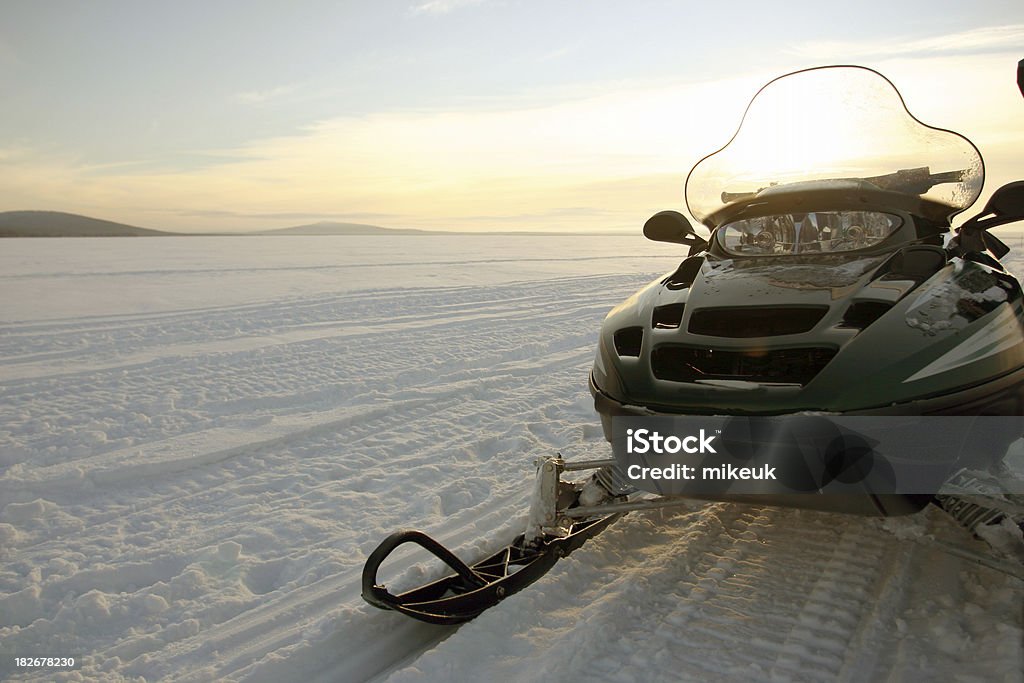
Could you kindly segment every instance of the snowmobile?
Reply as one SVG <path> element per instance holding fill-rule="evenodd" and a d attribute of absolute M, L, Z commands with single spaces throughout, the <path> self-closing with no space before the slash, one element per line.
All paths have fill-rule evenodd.
<path fill-rule="evenodd" d="M 858 66 L 829 66 L 799 71 L 770 81 L 753 97 L 732 140 L 694 165 L 684 185 L 688 212 L 710 230 L 705 240 L 677 210 L 657 213 L 643 225 L 646 238 L 688 246 L 688 255 L 674 271 L 656 279 L 609 313 L 602 326 L 589 386 L 614 458 L 572 463 L 558 456 L 539 459 L 526 531 L 500 552 L 469 566 L 421 531 L 392 534 L 369 557 L 363 571 L 363 596 L 370 604 L 438 624 L 465 622 L 543 575 L 556 562 L 626 512 L 685 504 L 692 498 L 787 506 L 880 516 L 912 514 L 937 500 L 969 528 L 1008 516 L 1024 520 L 1024 491 L 992 493 L 982 469 L 999 466 L 1005 452 L 1024 432 L 1024 300 L 1019 282 L 999 262 L 1010 249 L 988 230 L 1024 218 L 1024 180 L 996 189 L 982 211 L 959 226 L 950 240 L 951 221 L 979 198 L 984 180 L 984 161 L 973 143 L 955 132 L 923 124 L 911 115 L 896 87 L 878 72 Z M 898 418 L 890 432 L 914 432 L 917 441 L 927 441 L 940 415 L 984 462 L 963 460 L 963 448 L 935 461 L 949 432 L 927 447 L 929 473 L 937 472 L 945 486 L 900 487 L 898 466 L 874 467 L 886 480 L 849 474 L 878 441 L 860 439 L 852 461 L 849 449 L 821 451 L 820 467 L 805 485 L 703 486 L 682 481 L 639 484 L 626 473 L 664 460 L 626 455 L 648 419 L 695 419 L 717 428 L 675 441 L 715 452 L 712 439 L 753 449 L 777 445 L 771 421 L 795 416 L 817 425 L 828 415 L 830 433 L 849 443 L 847 425 Z M 377 582 L 377 569 L 403 543 L 418 543 L 451 567 L 453 575 L 397 596 Z M 596 471 L 581 482 L 562 481 L 563 472 Z M 838 486 L 838 493 L 824 496 L 826 485 Z M 909 463 L 913 473 L 921 472 L 921 460 Z"/>

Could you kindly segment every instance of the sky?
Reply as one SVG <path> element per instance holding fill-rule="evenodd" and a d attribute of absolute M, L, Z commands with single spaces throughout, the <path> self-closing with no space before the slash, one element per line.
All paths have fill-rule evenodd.
<path fill-rule="evenodd" d="M 835 62 L 876 67 L 898 86 L 911 112 L 925 123 L 960 131 L 982 149 L 988 175 L 984 197 L 999 184 L 1024 177 L 1024 100 L 1015 85 L 1016 62 L 1024 57 L 1024 4 L 1017 0 L 826 3 L 821 0 L 786 2 L 428 0 L 184 2 L 5 0 L 0 5 L 0 211 L 33 209 L 65 211 L 152 228 L 186 232 L 259 230 L 331 220 L 434 230 L 633 230 L 659 209 L 683 209 L 683 181 L 694 162 L 725 144 L 737 128 L 749 98 L 767 81 L 789 71 Z"/>

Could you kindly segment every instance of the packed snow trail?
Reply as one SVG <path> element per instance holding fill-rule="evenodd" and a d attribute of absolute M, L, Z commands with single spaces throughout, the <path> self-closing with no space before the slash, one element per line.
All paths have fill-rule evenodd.
<path fill-rule="evenodd" d="M 476 243 L 463 263 L 450 255 L 467 252 L 463 238 L 234 238 L 221 256 L 212 255 L 206 238 L 146 240 L 16 240 L 0 257 L 5 291 L 74 291 L 75 311 L 64 298 L 45 299 L 32 311 L 15 296 L 0 309 L 0 676 L 30 680 L 407 680 L 426 673 L 428 680 L 528 679 L 545 670 L 564 680 L 865 680 L 923 672 L 998 680 L 1022 680 L 1022 583 L 927 544 L 928 536 L 959 544 L 973 541 L 939 514 L 887 521 L 716 504 L 676 513 L 630 514 L 525 590 L 459 630 L 419 624 L 362 603 L 358 577 L 365 557 L 385 535 L 399 528 L 421 527 L 468 559 L 496 549 L 522 529 L 535 456 L 561 452 L 569 459 L 608 454 L 585 386 L 600 320 L 612 306 L 679 258 L 606 255 L 650 251 L 639 237 L 581 241 L 549 237 Z M 382 568 L 382 579 L 400 590 L 442 570 L 423 553 L 404 548 Z M 10 657 L 46 654 L 81 658 L 77 672 L 12 672 Z M 57 266 L 79 258 L 90 262 L 78 275 L 56 275 Z M 345 274 L 374 272 L 370 284 Z"/>
<path fill-rule="evenodd" d="M 484 675 L 502 680 L 704 681 L 709 680 L 865 681 L 874 680 L 1020 680 L 1022 668 L 1021 585 L 997 573 L 944 556 L 940 550 L 902 540 L 905 536 L 929 533 L 957 538 L 960 531 L 934 510 L 921 519 L 885 522 L 820 513 L 714 504 L 683 513 L 630 516 L 560 564 L 542 581 L 483 616 L 387 680 L 478 680 Z M 471 654 L 501 643 L 494 660 L 485 663 Z"/>

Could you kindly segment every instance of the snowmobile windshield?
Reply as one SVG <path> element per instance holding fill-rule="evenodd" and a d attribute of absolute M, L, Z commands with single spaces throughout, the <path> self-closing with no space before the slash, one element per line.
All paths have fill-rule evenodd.
<path fill-rule="evenodd" d="M 811 192 L 816 188 L 852 188 L 861 194 L 874 193 L 876 207 L 904 210 L 942 222 L 970 206 L 979 196 L 984 178 L 983 162 L 977 149 L 969 140 L 954 132 L 924 125 L 910 114 L 896 88 L 883 75 L 864 67 L 838 66 L 803 70 L 771 81 L 756 94 L 748 106 L 737 132 L 726 146 L 698 162 L 688 175 L 685 192 L 688 207 L 693 216 L 711 228 L 747 213 L 746 208 L 774 196 Z"/>
<path fill-rule="evenodd" d="M 874 211 L 826 211 L 762 216 L 733 221 L 719 228 L 717 238 L 726 252 L 736 255 L 785 255 L 846 252 L 870 248 L 885 241 L 903 222 L 898 216 Z"/>

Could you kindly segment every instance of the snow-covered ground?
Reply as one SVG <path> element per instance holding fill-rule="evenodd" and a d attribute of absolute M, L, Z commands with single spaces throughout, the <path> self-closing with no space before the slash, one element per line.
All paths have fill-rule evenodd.
<path fill-rule="evenodd" d="M 533 457 L 560 451 L 569 458 L 607 454 L 585 384 L 599 324 L 608 308 L 680 260 L 673 248 L 634 237 L 301 237 L 3 240 L 0 263 L 0 676 L 38 680 L 452 681 L 901 680 L 1023 681 L 1024 673 L 1024 582 L 945 551 L 941 543 L 979 548 L 967 533 L 936 511 L 888 521 L 722 504 L 628 516 L 583 547 L 537 583 L 461 629 L 431 626 L 364 605 L 358 594 L 362 561 L 386 534 L 403 527 L 422 527 L 468 558 L 492 549 L 518 532 L 525 512 Z M 75 656 L 82 666 L 75 672 L 14 672 L 12 656 Z M 422 556 L 405 549 L 384 578 L 400 586 L 437 569 Z"/>

